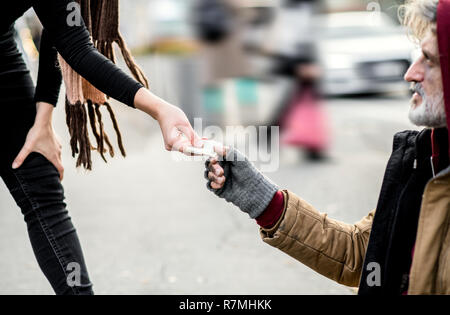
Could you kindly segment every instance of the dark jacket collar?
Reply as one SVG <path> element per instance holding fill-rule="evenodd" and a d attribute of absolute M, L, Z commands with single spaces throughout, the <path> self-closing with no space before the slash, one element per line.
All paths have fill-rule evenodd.
<path fill-rule="evenodd" d="M 434 145 L 439 149 L 439 156 L 438 163 L 436 171 L 435 169 L 436 174 L 445 169 L 449 166 L 449 150 L 448 135 L 447 128 L 438 128 L 434 129 L 434 140 L 432 140 L 432 129 L 427 128 L 422 131 L 417 135 L 415 144 L 416 156 L 417 163 L 420 167 L 424 163 L 428 164 L 431 163 L 430 159 L 433 153 L 432 150 L 432 141 L 435 141 Z"/>

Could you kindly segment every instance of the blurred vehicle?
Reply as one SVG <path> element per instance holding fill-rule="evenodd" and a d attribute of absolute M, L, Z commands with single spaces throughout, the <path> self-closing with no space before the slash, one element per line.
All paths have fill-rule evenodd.
<path fill-rule="evenodd" d="M 318 34 L 318 42 L 321 62 L 323 66 L 324 74 L 322 86 L 324 95 L 339 95 L 394 92 L 408 89 L 408 84 L 404 82 L 403 77 L 412 61 L 412 57 L 415 47 L 414 43 L 409 40 L 405 30 L 385 14 L 381 12 L 343 12 L 317 16 L 315 21 Z"/>

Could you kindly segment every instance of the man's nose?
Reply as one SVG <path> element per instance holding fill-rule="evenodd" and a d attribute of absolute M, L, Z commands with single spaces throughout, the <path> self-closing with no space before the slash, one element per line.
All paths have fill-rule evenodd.
<path fill-rule="evenodd" d="M 424 79 L 424 74 L 423 67 L 421 63 L 421 58 L 420 58 L 414 62 L 409 68 L 406 73 L 404 77 L 405 80 L 409 82 L 422 82 Z"/>

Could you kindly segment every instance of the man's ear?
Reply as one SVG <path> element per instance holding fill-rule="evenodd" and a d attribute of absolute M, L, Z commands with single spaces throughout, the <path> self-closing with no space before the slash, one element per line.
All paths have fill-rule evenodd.
<path fill-rule="evenodd" d="M 434 23 L 431 27 L 431 32 L 434 33 L 432 34 L 436 36 L 436 41 L 437 39 L 437 25 Z"/>

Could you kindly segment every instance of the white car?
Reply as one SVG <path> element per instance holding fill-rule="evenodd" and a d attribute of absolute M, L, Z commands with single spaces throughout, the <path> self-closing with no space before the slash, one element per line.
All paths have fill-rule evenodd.
<path fill-rule="evenodd" d="M 382 12 L 347 12 L 329 14 L 317 17 L 316 21 L 318 44 L 321 62 L 323 66 L 323 92 L 327 95 L 337 95 L 391 92 L 408 89 L 408 84 L 404 81 L 403 77 L 411 63 L 413 54 L 416 46 L 408 37 L 405 29 L 398 25 L 390 18 Z"/>

